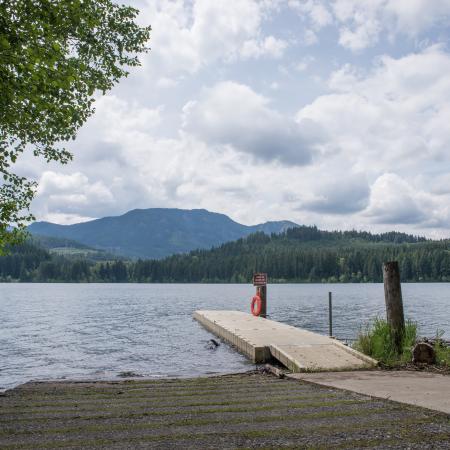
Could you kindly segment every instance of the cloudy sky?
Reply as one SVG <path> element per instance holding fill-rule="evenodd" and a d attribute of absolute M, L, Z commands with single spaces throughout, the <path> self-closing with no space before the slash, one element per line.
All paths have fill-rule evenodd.
<path fill-rule="evenodd" d="M 108 215 L 118 215 L 135 208 L 164 207 L 201 208 L 224 213 L 245 224 L 284 219 L 328 229 L 400 230 L 436 237 L 450 236 L 450 0 L 132 0 L 128 1 L 141 10 L 140 22 L 152 25 L 151 52 L 142 59 L 143 64 L 109 94 L 96 102 L 96 112 L 70 147 L 76 158 L 68 167 L 22 159 L 21 170 L 41 183 L 32 210 L 38 218 L 65 224 Z"/>

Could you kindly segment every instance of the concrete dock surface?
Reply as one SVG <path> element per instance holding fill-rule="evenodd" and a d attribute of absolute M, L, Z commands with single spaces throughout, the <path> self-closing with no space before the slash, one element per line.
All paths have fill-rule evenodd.
<path fill-rule="evenodd" d="M 237 350 L 249 357 L 255 363 L 269 362 L 273 357 L 293 372 L 312 371 L 327 371 L 365 369 L 377 366 L 377 361 L 346 346 L 340 342 L 327 336 L 322 335 L 271 320 L 238 311 L 196 311 L 193 317 L 207 329 L 219 337 L 237 348 Z"/>
<path fill-rule="evenodd" d="M 292 378 L 310 382 L 329 387 L 343 389 L 379 398 L 386 399 L 443 412 L 450 415 L 450 376 L 426 372 L 402 371 L 378 371 L 331 372 L 317 373 L 299 373 L 288 375 Z"/>
<path fill-rule="evenodd" d="M 450 427 L 449 416 L 424 409 L 295 380 L 283 379 L 255 372 L 217 377 L 184 379 L 137 380 L 27 383 L 0 396 L 0 446 L 1 450 L 48 449 L 143 449 L 150 448 L 173 449 L 271 448 L 320 449 L 450 449 Z"/>

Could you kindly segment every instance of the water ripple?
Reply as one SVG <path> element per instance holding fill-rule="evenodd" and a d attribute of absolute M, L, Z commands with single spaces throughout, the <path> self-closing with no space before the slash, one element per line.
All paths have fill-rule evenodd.
<path fill-rule="evenodd" d="M 253 367 L 245 358 L 226 345 L 222 345 L 213 351 L 205 349 L 205 344 L 212 336 L 191 319 L 195 309 L 231 309 L 247 311 L 254 288 L 248 285 L 114 284 L 0 284 L 0 389 L 9 388 L 31 379 L 80 378 L 111 378 L 128 371 L 149 377 L 174 376 L 193 376 L 205 374 L 243 371 Z M 306 284 L 302 285 L 269 285 L 269 314 L 272 319 L 321 333 L 328 333 L 328 290 L 333 292 L 334 334 L 340 337 L 354 337 L 360 326 L 375 315 L 384 315 L 383 285 L 379 284 L 345 285 Z M 423 335 L 433 336 L 438 328 L 450 335 L 450 283 L 435 284 L 404 284 L 403 289 L 406 315 L 418 321 Z"/>

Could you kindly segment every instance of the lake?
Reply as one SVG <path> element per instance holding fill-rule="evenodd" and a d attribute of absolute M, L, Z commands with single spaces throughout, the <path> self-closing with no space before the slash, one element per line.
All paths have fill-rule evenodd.
<path fill-rule="evenodd" d="M 129 371 L 147 377 L 180 377 L 246 371 L 254 366 L 224 343 L 215 350 L 206 349 L 206 343 L 213 336 L 192 319 L 192 313 L 197 309 L 231 309 L 249 311 L 254 289 L 252 285 L 210 284 L 0 284 L 0 389 L 7 389 L 32 379 L 87 378 L 110 379 Z M 285 284 L 268 286 L 268 314 L 272 319 L 324 334 L 328 332 L 328 291 L 333 291 L 334 334 L 340 338 L 354 338 L 360 327 L 376 315 L 385 316 L 383 284 Z M 421 335 L 434 336 L 437 329 L 443 329 L 448 340 L 450 335 L 450 283 L 431 283 L 427 284 L 402 284 L 405 316 L 418 321 Z"/>

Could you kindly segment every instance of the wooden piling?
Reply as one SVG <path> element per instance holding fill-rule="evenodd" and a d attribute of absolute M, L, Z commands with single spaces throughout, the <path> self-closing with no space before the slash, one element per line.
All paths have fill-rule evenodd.
<path fill-rule="evenodd" d="M 404 315 L 402 298 L 399 267 L 397 260 L 383 263 L 383 275 L 385 299 L 386 311 L 388 325 L 390 326 L 395 348 L 397 353 L 401 353 L 401 344 L 404 333 Z"/>
<path fill-rule="evenodd" d="M 263 286 L 258 286 L 258 290 L 261 300 L 261 311 L 260 316 L 264 318 L 266 318 L 267 314 L 267 286 L 265 285 Z"/>

